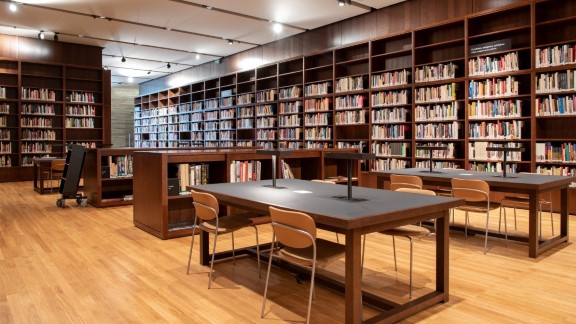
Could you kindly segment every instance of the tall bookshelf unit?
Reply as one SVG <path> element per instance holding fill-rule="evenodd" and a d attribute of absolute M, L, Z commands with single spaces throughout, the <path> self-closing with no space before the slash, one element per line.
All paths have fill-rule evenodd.
<path fill-rule="evenodd" d="M 535 20 L 534 87 L 533 96 L 535 120 L 535 150 L 536 172 L 557 175 L 576 174 L 576 130 L 574 126 L 576 122 L 576 83 L 575 79 L 576 65 L 576 3 L 568 1 L 548 1 L 535 3 Z"/>
<path fill-rule="evenodd" d="M 433 168 L 461 168 L 493 172 L 501 171 L 502 153 L 486 152 L 486 146 L 522 147 L 524 152 L 509 153 L 509 172 L 535 172 L 573 175 L 576 171 L 575 134 L 572 125 L 575 120 L 576 78 L 576 5 L 572 1 L 550 0 L 534 0 L 521 2 L 457 19 L 352 44 L 192 84 L 192 102 L 202 102 L 204 146 L 210 146 L 212 134 L 206 133 L 224 124 L 211 123 L 211 117 L 222 122 L 222 92 L 233 88 L 232 82 L 235 78 L 236 139 L 229 138 L 218 145 L 252 145 L 260 147 L 299 148 L 353 148 L 376 154 L 376 159 L 362 168 L 367 171 L 414 167 L 428 167 L 427 150 L 417 148 L 423 146 L 446 146 L 447 150 L 434 150 Z M 136 102 L 159 94 L 153 93 L 136 98 Z M 215 131 L 214 136 L 224 135 Z"/>
<path fill-rule="evenodd" d="M 63 157 L 66 153 L 66 144 L 77 144 L 92 148 L 110 143 L 110 74 L 99 67 L 83 66 L 53 63 L 34 62 L 0 59 L 0 182 L 11 181 L 33 180 L 33 159 L 40 157 Z"/>

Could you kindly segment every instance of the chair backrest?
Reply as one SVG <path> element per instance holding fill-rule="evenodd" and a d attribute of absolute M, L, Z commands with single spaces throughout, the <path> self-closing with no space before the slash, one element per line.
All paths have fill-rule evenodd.
<path fill-rule="evenodd" d="M 208 193 L 204 193 L 191 190 L 191 192 L 196 214 L 199 218 L 205 221 L 214 219 L 218 217 L 219 211 L 219 205 L 217 199 L 212 195 Z"/>
<path fill-rule="evenodd" d="M 65 165 L 65 160 L 61 159 L 56 159 L 51 161 L 51 170 L 54 171 L 59 172 L 63 172 Z"/>
<path fill-rule="evenodd" d="M 454 178 L 451 180 L 452 188 L 452 195 L 453 197 L 465 199 L 466 201 L 473 202 L 489 201 L 490 188 L 487 182 L 480 180 L 474 180 Z"/>
<path fill-rule="evenodd" d="M 390 174 L 390 190 L 396 190 L 400 188 L 405 188 L 422 189 L 423 185 L 421 178 L 417 176 L 408 175 Z"/>
<path fill-rule="evenodd" d="M 410 193 L 413 193 L 427 195 L 434 195 L 435 197 L 436 193 L 434 191 L 425 189 L 406 188 L 399 188 L 394 191 Z"/>
<path fill-rule="evenodd" d="M 310 237 L 316 240 L 316 225 L 314 220 L 308 215 L 304 213 L 279 209 L 274 207 L 269 207 L 270 215 L 272 220 L 272 224 L 277 241 L 286 246 L 294 248 L 307 248 L 313 244 Z"/>
<path fill-rule="evenodd" d="M 325 180 L 316 179 L 314 179 L 310 181 L 320 183 L 333 184 L 337 184 L 333 181 Z"/>

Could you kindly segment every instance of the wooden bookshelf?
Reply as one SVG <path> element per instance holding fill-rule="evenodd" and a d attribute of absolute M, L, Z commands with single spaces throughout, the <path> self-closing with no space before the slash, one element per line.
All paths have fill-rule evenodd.
<path fill-rule="evenodd" d="M 110 74 L 99 67 L 54 63 L 34 62 L 4 59 L 0 61 L 0 182 L 33 180 L 33 159 L 41 157 L 65 157 L 67 144 L 77 144 L 92 148 L 110 143 Z"/>
<path fill-rule="evenodd" d="M 134 151 L 134 175 L 133 179 L 134 189 L 134 225 L 139 228 L 162 239 L 169 239 L 192 234 L 192 226 L 194 211 L 191 197 L 187 188 L 191 184 L 181 182 L 182 170 L 188 170 L 192 166 L 202 166 L 201 183 L 215 183 L 247 181 L 256 165 L 260 164 L 260 180 L 268 180 L 272 178 L 271 156 L 257 153 L 255 149 L 245 148 L 234 148 L 217 150 L 205 149 L 192 152 L 188 150 Z M 295 178 L 308 180 L 332 177 L 347 173 L 336 160 L 328 160 L 324 158 L 325 150 L 295 150 L 291 155 L 283 157 L 280 162 L 285 161 L 290 167 Z M 352 173 L 357 178 L 359 171 L 356 163 Z M 277 168 L 277 177 L 281 177 L 282 171 Z M 243 173 L 246 177 L 242 178 L 239 173 Z"/>

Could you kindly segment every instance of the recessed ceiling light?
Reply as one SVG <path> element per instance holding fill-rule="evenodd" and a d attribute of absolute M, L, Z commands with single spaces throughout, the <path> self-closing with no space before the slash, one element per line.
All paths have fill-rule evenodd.
<path fill-rule="evenodd" d="M 345 5 L 345 0 L 338 0 L 338 5 L 342 7 L 343 6 Z"/>
<path fill-rule="evenodd" d="M 18 6 L 15 4 L 17 3 L 11 2 L 9 6 L 9 10 L 12 12 L 17 12 L 18 10 Z"/>
<path fill-rule="evenodd" d="M 206 9 L 210 10 L 214 7 L 211 6 L 205 6 Z"/>
<path fill-rule="evenodd" d="M 38 34 L 38 38 L 42 40 L 45 38 L 44 32 L 42 29 Z"/>
<path fill-rule="evenodd" d="M 274 23 L 273 26 L 273 31 L 276 33 L 280 33 L 282 31 L 283 27 L 280 23 Z"/>
<path fill-rule="evenodd" d="M 199 60 L 201 56 L 199 55 L 201 54 L 196 54 L 196 57 L 195 55 L 196 60 Z"/>
<path fill-rule="evenodd" d="M 127 80 L 130 84 L 131 83 L 134 81 L 133 77 L 128 77 Z"/>

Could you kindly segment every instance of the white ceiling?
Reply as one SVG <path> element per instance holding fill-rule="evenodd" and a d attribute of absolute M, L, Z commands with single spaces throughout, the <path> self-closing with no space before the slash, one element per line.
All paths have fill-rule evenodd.
<path fill-rule="evenodd" d="M 37 37 L 40 30 L 45 31 L 47 41 L 53 41 L 54 33 L 58 33 L 58 41 L 99 46 L 103 48 L 103 65 L 111 70 L 113 83 L 130 83 L 128 77 L 133 77 L 132 83 L 140 83 L 258 46 L 342 20 L 369 12 L 370 8 L 378 9 L 406 0 L 356 0 L 343 7 L 338 6 L 338 0 L 20 0 L 16 1 L 18 10 L 14 13 L 9 10 L 10 0 L 0 0 L 0 33 L 28 37 Z M 279 33 L 274 32 L 270 21 L 285 24 Z M 229 39 L 234 41 L 232 45 L 227 44 Z M 122 55 L 126 58 L 126 62 L 121 62 Z M 260 18 L 256 20 L 242 15 Z M 169 62 L 172 68 L 167 68 Z"/>

